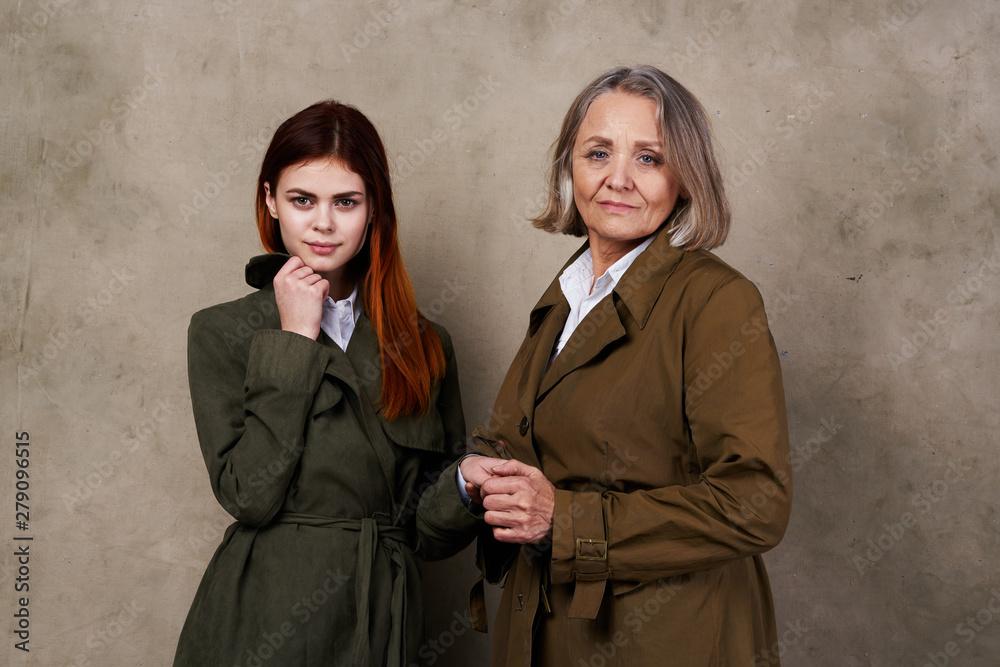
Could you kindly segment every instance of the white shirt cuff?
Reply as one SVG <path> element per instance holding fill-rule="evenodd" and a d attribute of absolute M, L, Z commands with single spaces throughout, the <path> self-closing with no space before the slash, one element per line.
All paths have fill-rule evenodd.
<path fill-rule="evenodd" d="M 456 469 L 456 480 L 460 497 L 466 507 L 469 508 L 472 503 L 472 500 L 466 490 L 466 480 L 462 474 L 460 464 Z M 462 461 L 470 456 L 479 456 L 479 454 L 470 453 L 462 457 Z"/>

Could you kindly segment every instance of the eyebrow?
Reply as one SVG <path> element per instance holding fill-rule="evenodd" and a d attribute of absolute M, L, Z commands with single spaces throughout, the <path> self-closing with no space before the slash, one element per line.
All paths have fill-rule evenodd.
<path fill-rule="evenodd" d="M 643 140 L 635 142 L 635 145 L 639 148 L 653 148 L 662 149 L 663 147 L 662 142 L 658 141 Z M 584 143 L 613 144 L 613 141 L 605 137 L 595 135 L 581 141 Z"/>
<path fill-rule="evenodd" d="M 287 194 L 291 194 L 318 199 L 318 196 L 312 193 L 299 188 L 292 188 L 287 190 Z M 349 192 L 337 193 L 332 196 L 333 199 L 339 199 L 351 197 L 364 197 L 364 193 L 357 191 L 347 191 Z"/>

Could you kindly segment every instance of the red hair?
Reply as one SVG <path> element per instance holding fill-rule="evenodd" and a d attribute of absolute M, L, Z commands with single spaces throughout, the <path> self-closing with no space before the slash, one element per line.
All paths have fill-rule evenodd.
<path fill-rule="evenodd" d="M 379 398 L 381 412 L 390 421 L 404 414 L 423 413 L 428 409 L 432 383 L 444 375 L 446 362 L 441 341 L 428 320 L 418 311 L 413 289 L 399 250 L 396 217 L 385 149 L 376 129 L 366 116 L 352 106 L 326 100 L 315 104 L 294 115 L 279 126 L 264 156 L 258 181 L 255 209 L 258 229 L 263 246 L 269 252 L 287 252 L 281 239 L 279 224 L 266 207 L 265 182 L 275 188 L 282 173 L 288 167 L 314 160 L 335 158 L 361 177 L 365 184 L 372 222 L 363 248 L 348 266 L 350 277 L 360 283 L 363 304 L 378 337 L 382 366 L 382 392 Z"/>

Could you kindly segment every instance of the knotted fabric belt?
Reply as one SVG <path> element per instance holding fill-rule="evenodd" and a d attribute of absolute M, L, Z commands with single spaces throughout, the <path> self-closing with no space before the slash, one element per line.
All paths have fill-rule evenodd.
<path fill-rule="evenodd" d="M 355 588 L 357 611 L 357 621 L 352 654 L 354 667 L 368 667 L 374 664 L 369 632 L 370 602 L 370 592 L 373 564 L 378 547 L 384 548 L 393 566 L 391 604 L 391 626 L 387 656 L 387 667 L 404 667 L 406 660 L 404 641 L 405 621 L 406 564 L 404 550 L 407 546 L 407 534 L 402 528 L 392 525 L 386 520 L 372 518 L 356 519 L 335 518 L 295 513 L 283 513 L 274 518 L 277 522 L 360 532 L 358 543 Z"/>

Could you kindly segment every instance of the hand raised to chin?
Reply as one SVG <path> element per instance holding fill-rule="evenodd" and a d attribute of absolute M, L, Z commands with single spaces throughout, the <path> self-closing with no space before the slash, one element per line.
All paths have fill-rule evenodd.
<path fill-rule="evenodd" d="M 296 333 L 315 340 L 319 335 L 323 303 L 329 293 L 329 282 L 307 266 L 301 258 L 293 255 L 276 274 L 273 281 L 277 306 L 281 323 L 282 330 Z"/>

